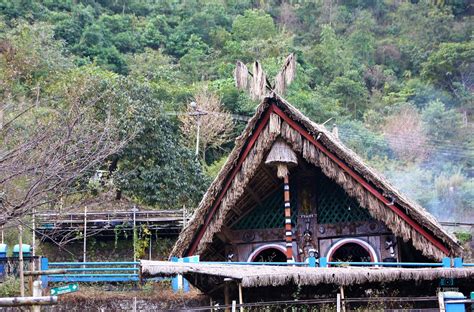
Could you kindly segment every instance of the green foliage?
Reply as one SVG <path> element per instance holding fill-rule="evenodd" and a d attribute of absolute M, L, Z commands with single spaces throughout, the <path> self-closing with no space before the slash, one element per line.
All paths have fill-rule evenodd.
<path fill-rule="evenodd" d="M 436 142 L 441 144 L 444 142 L 452 142 L 456 140 L 460 134 L 462 127 L 462 117 L 455 109 L 446 109 L 445 104 L 437 100 L 429 103 L 422 112 L 422 118 L 425 123 L 426 133 Z"/>
<path fill-rule="evenodd" d="M 2 282 L 0 285 L 0 296 L 3 297 L 15 297 L 20 296 L 20 280 L 14 276 L 7 276 Z"/>
<path fill-rule="evenodd" d="M 259 59 L 270 81 L 279 70 L 283 59 L 292 51 L 297 55 L 297 75 L 284 96 L 313 120 L 321 123 L 333 118 L 327 125 L 337 124 L 342 140 L 392 179 L 396 184 L 434 212 L 442 212 L 448 205 L 456 205 L 458 212 L 472 213 L 472 185 L 467 178 L 474 160 L 474 140 L 472 135 L 473 85 L 472 68 L 474 47 L 471 39 L 472 29 L 469 1 L 389 1 L 383 0 L 303 1 L 159 1 L 10 1 L 0 1 L 0 91 L 6 103 L 17 99 L 19 110 L 37 103 L 34 116 L 17 127 L 27 136 L 30 127 L 38 122 L 46 123 L 53 113 L 64 112 L 71 101 L 88 101 L 99 98 L 97 110 L 91 118 L 104 119 L 108 110 L 120 118 L 123 135 L 135 134 L 121 154 L 112 157 L 116 187 L 135 200 L 162 208 L 195 207 L 211 178 L 216 175 L 233 144 L 225 143 L 209 153 L 208 163 L 200 164 L 182 143 L 177 114 L 184 112 L 194 94 L 203 84 L 219 96 L 229 113 L 251 116 L 257 104 L 246 93 L 236 89 L 232 78 L 235 61 L 240 60 L 248 64 Z M 405 104 L 422 117 L 422 133 L 428 139 L 419 147 L 426 150 L 426 156 L 415 165 L 393 152 L 387 143 L 386 125 Z M 238 135 L 245 125 L 236 121 L 234 135 Z M 12 114 L 7 108 L 5 118 Z"/>
<path fill-rule="evenodd" d="M 216 178 L 219 172 L 227 160 L 227 157 L 225 156 L 220 159 L 214 162 L 210 165 L 205 167 L 206 174 L 212 179 Z"/>
<path fill-rule="evenodd" d="M 234 21 L 232 25 L 232 33 L 234 38 L 238 40 L 265 39 L 268 39 L 272 36 L 276 34 L 276 29 L 272 17 L 264 12 L 259 10 L 246 10 L 243 16 L 241 15 L 237 16 Z"/>
<path fill-rule="evenodd" d="M 472 234 L 468 232 L 456 232 L 454 233 L 456 237 L 461 244 L 464 244 L 471 241 L 472 239 Z"/>

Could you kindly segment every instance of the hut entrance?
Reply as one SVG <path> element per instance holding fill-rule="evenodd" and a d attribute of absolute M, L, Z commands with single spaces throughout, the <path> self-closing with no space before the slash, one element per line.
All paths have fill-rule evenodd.
<path fill-rule="evenodd" d="M 251 257 L 251 262 L 287 262 L 287 258 L 285 253 L 279 249 L 269 247 L 271 248 L 267 248 L 263 249 Z"/>
<path fill-rule="evenodd" d="M 373 260 L 368 250 L 362 246 L 356 243 L 347 243 L 342 245 L 336 250 L 335 250 L 330 259 L 330 261 L 353 262 L 372 262 Z"/>
<path fill-rule="evenodd" d="M 328 252 L 327 257 L 329 261 L 354 262 L 377 262 L 378 260 L 377 254 L 370 244 L 362 240 L 358 239 L 347 238 L 340 241 L 333 245 Z"/>

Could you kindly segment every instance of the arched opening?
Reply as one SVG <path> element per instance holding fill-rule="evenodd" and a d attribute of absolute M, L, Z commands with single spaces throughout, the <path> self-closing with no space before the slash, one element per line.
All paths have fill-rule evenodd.
<path fill-rule="evenodd" d="M 256 255 L 252 261 L 253 262 L 286 262 L 287 260 L 286 255 L 281 251 L 277 249 L 272 248 L 268 248 L 263 250 Z"/>
<path fill-rule="evenodd" d="M 287 262 L 286 254 L 284 247 L 277 244 L 269 244 L 267 245 L 261 246 L 252 252 L 248 258 L 247 262 Z"/>
<path fill-rule="evenodd" d="M 344 239 L 339 241 L 331 247 L 327 255 L 328 261 L 351 262 L 378 262 L 378 258 L 376 253 L 374 249 L 366 242 L 362 240 L 358 239 Z"/>
<path fill-rule="evenodd" d="M 360 245 L 355 243 L 348 243 L 339 247 L 333 254 L 330 261 L 351 262 L 371 262 L 371 257 L 368 251 Z"/>

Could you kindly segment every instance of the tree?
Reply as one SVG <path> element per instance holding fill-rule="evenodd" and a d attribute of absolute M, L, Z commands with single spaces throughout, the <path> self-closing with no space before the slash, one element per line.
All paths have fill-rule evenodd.
<path fill-rule="evenodd" d="M 246 10 L 243 16 L 241 15 L 237 16 L 234 21 L 232 25 L 232 33 L 236 40 L 240 40 L 263 39 L 268 39 L 272 36 L 276 34 L 276 30 L 275 25 L 271 16 L 262 11 L 258 10 Z"/>
<path fill-rule="evenodd" d="M 202 158 L 205 163 L 206 159 L 206 151 L 211 148 L 218 149 L 223 144 L 229 141 L 232 130 L 232 120 L 230 115 L 226 112 L 221 103 L 219 98 L 214 94 L 205 89 L 198 92 L 194 95 L 194 100 L 198 108 L 188 107 L 186 114 L 181 115 L 180 119 L 181 123 L 181 129 L 183 133 L 185 141 L 190 147 L 196 144 L 197 126 L 199 123 L 199 148 L 202 154 Z"/>
<path fill-rule="evenodd" d="M 424 122 L 426 134 L 432 139 L 435 144 L 453 144 L 460 136 L 463 126 L 461 115 L 454 109 L 446 109 L 445 104 L 438 100 L 436 100 L 429 103 L 423 111 L 421 117 Z"/>
<path fill-rule="evenodd" d="M 156 95 L 160 91 L 154 89 L 152 84 L 138 82 L 130 79 L 123 87 L 132 102 L 124 108 L 121 123 L 124 131 L 128 133 L 132 129 L 136 129 L 134 137 L 117 156 L 117 170 L 114 174 L 114 180 L 123 194 L 127 195 L 137 202 L 155 206 L 162 209 L 178 209 L 184 207 L 195 207 L 209 183 L 192 151 L 185 146 L 180 139 L 177 124 L 172 116 L 165 114 L 163 104 L 158 100 Z"/>
<path fill-rule="evenodd" d="M 0 133 L 0 225 L 30 213 L 34 210 L 47 205 L 53 206 L 59 198 L 84 191 L 83 180 L 102 164 L 110 156 L 118 152 L 123 146 L 126 139 L 120 136 L 118 125 L 111 106 L 115 104 L 112 93 L 102 84 L 99 77 L 76 72 L 68 75 L 67 80 L 60 80 L 61 92 L 55 92 L 52 98 L 45 96 L 41 101 L 33 102 L 27 101 L 14 103 L 6 113 L 6 118 Z"/>
<path fill-rule="evenodd" d="M 422 72 L 422 76 L 436 85 L 450 91 L 457 97 L 462 97 L 463 90 L 472 90 L 474 87 L 474 42 L 455 43 L 444 43 L 440 45 L 439 49 L 431 54 L 423 65 Z"/>
<path fill-rule="evenodd" d="M 413 162 L 422 162 L 428 155 L 429 151 L 427 148 L 427 138 L 423 128 L 423 123 L 420 114 L 414 107 L 407 105 L 400 108 L 397 112 L 386 119 L 383 131 L 391 149 L 393 150 L 398 158 L 404 161 Z"/>

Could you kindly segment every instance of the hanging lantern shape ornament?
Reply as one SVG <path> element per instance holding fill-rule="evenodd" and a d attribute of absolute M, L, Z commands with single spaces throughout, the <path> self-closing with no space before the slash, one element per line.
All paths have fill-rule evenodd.
<path fill-rule="evenodd" d="M 264 163 L 269 166 L 276 167 L 277 171 L 277 176 L 284 180 L 284 200 L 285 222 L 285 234 L 286 250 L 287 262 L 293 262 L 293 253 L 292 248 L 293 236 L 291 220 L 290 188 L 289 181 L 289 168 L 297 166 L 298 162 L 296 153 L 291 148 L 283 139 L 280 138 L 275 141 Z"/>

